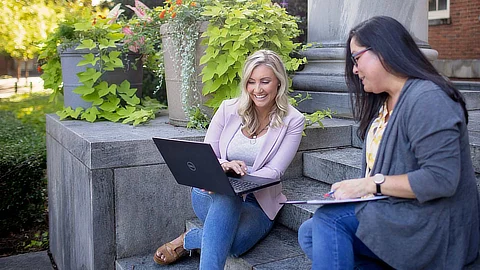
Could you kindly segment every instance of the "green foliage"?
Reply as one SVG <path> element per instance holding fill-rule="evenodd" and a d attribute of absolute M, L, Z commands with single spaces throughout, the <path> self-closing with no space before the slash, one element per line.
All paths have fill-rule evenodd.
<path fill-rule="evenodd" d="M 322 122 L 322 120 L 326 117 L 331 118 L 334 113 L 329 108 L 325 110 L 319 110 L 311 114 L 305 113 L 303 113 L 305 117 L 304 131 L 302 133 L 303 136 L 306 136 L 305 129 L 307 127 L 316 124 L 323 128 L 324 126 Z M 302 94 L 298 94 L 289 98 L 290 102 L 293 106 L 298 106 L 298 104 L 306 100 L 312 99 L 309 93 L 307 92 L 306 96 L 302 96 Z"/>
<path fill-rule="evenodd" d="M 325 117 L 332 118 L 332 116 L 334 113 L 329 109 L 325 110 L 320 110 L 315 112 L 311 114 L 304 113 L 305 117 L 305 128 L 312 125 L 317 124 L 321 127 L 323 128 L 324 126 L 322 122 L 322 121 Z M 305 132 L 303 132 L 303 135 L 305 135 Z"/>
<path fill-rule="evenodd" d="M 0 16 L 0 49 L 6 52 L 13 58 L 25 60 L 34 58 L 38 50 L 35 44 L 38 39 L 45 36 L 53 29 L 59 8 L 55 5 L 53 1 L 37 0 L 26 1 L 14 0 L 5 0 L 0 2 L 0 8 L 2 11 L 2 16 Z"/>
<path fill-rule="evenodd" d="M 195 107 L 190 110 L 189 115 L 189 121 L 187 124 L 187 128 L 203 129 L 207 129 L 210 123 L 210 118 L 204 113 L 203 113 L 199 107 Z"/>
<path fill-rule="evenodd" d="M 74 25 L 86 19 L 83 18 L 90 18 L 90 11 L 86 9 L 82 9 L 80 10 L 74 9 L 71 14 L 62 21 L 54 31 L 50 32 L 46 39 L 39 44 L 40 52 L 38 58 L 39 64 L 43 72 L 41 76 L 44 82 L 44 88 L 54 90 L 49 101 L 56 103 L 63 99 L 63 87 L 60 57 L 58 51 L 58 46 L 61 50 L 72 47 L 79 43 L 84 37 L 81 32 L 75 31 Z"/>
<path fill-rule="evenodd" d="M 35 129 L 40 134 L 45 135 L 45 115 L 49 113 L 54 113 L 63 107 L 61 105 L 49 102 L 49 93 L 34 93 L 30 94 L 24 94 L 12 96 L 11 98 L 5 99 L 1 99 L 0 106 L 0 111 L 9 111 L 21 122 Z"/>
<path fill-rule="evenodd" d="M 27 224 L 34 222 L 43 220 L 46 207 L 47 182 L 45 177 L 46 161 L 45 137 L 33 127 L 19 121 L 12 112 L 4 111 L 0 111 L 0 225 L 0 231 L 5 233 L 23 227 Z"/>
<path fill-rule="evenodd" d="M 146 105 L 136 95 L 136 88 L 131 88 L 129 83 L 126 79 L 119 85 L 104 80 L 104 75 L 112 71 L 125 68 L 125 64 L 122 60 L 130 50 L 146 54 L 145 58 L 150 65 L 160 67 L 159 60 L 162 56 L 156 52 L 152 39 L 141 38 L 132 31 L 133 26 L 127 23 L 133 22 L 137 30 L 139 23 L 139 19 L 125 22 L 116 22 L 117 17 L 106 17 L 93 14 L 89 10 L 85 10 L 79 15 L 68 17 L 50 37 L 45 41 L 42 53 L 39 57 L 46 63 L 41 67 L 44 71 L 43 78 L 46 86 L 55 90 L 52 96 L 54 100 L 61 91 L 61 67 L 57 46 L 60 45 L 62 49 L 74 46 L 76 50 L 84 49 L 90 51 L 77 66 L 86 66 L 86 70 L 77 74 L 81 85 L 72 91 L 78 94 L 86 101 L 91 103 L 92 107 L 84 109 L 80 108 L 73 109 L 69 107 L 57 112 L 61 119 L 80 119 L 92 122 L 100 120 L 106 120 L 114 122 L 130 123 L 137 125 L 154 118 L 159 106 L 158 102 L 154 105 L 152 100 Z M 142 61 L 139 53 L 137 61 Z M 118 12 L 113 16 L 117 16 L 122 12 Z"/>
<path fill-rule="evenodd" d="M 34 234 L 35 239 L 32 239 L 29 244 L 24 243 L 24 249 L 27 250 L 31 249 L 32 248 L 36 248 L 47 249 L 49 246 L 48 232 L 44 232 L 42 233 L 38 232 Z"/>
<path fill-rule="evenodd" d="M 206 7 L 202 15 L 210 17 L 208 30 L 203 35 L 204 39 L 203 43 L 208 46 L 204 55 L 199 62 L 205 65 L 202 71 L 203 94 L 214 96 L 205 105 L 217 109 L 223 100 L 239 96 L 239 84 L 243 65 L 248 55 L 260 49 L 269 49 L 278 53 L 282 58 L 288 71 L 295 71 L 307 59 L 297 59 L 290 56 L 301 45 L 292 41 L 300 32 L 296 23 L 295 17 L 288 15 L 285 10 L 277 5 L 272 4 L 270 0 L 255 0 L 251 1 L 231 0 L 213 0 L 210 5 Z"/>
<path fill-rule="evenodd" d="M 166 1 L 164 6 L 158 7 L 153 10 L 152 17 L 160 23 L 165 25 L 166 33 L 164 37 L 170 44 L 163 44 L 165 52 L 175 60 L 173 61 L 175 70 L 180 76 L 180 89 L 182 101 L 182 108 L 187 118 L 194 119 L 192 107 L 197 108 L 201 105 L 201 97 L 197 90 L 196 61 L 195 57 L 196 51 L 196 46 L 200 35 L 201 21 L 205 20 L 201 14 L 206 1 L 182 0 L 184 1 Z M 189 126 L 197 126 L 197 123 L 190 123 Z"/>

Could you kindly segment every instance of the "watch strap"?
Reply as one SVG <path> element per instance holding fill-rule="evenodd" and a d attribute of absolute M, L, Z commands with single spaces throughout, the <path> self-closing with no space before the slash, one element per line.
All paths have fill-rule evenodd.
<path fill-rule="evenodd" d="M 383 194 L 381 192 L 381 184 L 376 183 L 376 193 L 373 195 L 378 196 L 382 196 Z"/>

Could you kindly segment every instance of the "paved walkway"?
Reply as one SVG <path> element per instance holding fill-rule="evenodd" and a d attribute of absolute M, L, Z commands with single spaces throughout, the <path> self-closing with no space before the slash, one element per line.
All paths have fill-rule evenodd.
<path fill-rule="evenodd" d="M 0 270 L 53 270 L 54 268 L 52 265 L 49 257 L 47 251 L 36 252 L 28 253 L 6 257 L 0 258 Z"/>
<path fill-rule="evenodd" d="M 27 93 L 34 92 L 40 92 L 45 91 L 43 87 L 43 80 L 39 77 L 29 77 L 28 80 L 22 78 L 18 81 L 17 86 L 17 94 Z M 15 82 L 17 82 L 17 78 L 9 78 L 7 79 L 0 79 L 0 99 L 4 98 L 8 98 L 15 95 Z M 29 88 L 31 84 L 32 88 Z"/>

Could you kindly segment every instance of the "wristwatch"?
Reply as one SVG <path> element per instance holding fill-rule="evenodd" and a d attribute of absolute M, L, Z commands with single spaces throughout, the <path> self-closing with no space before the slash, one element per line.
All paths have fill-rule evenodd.
<path fill-rule="evenodd" d="M 373 176 L 373 180 L 376 185 L 376 193 L 373 194 L 380 197 L 382 195 L 381 190 L 381 183 L 382 185 L 385 181 L 385 176 L 382 174 L 376 174 Z"/>

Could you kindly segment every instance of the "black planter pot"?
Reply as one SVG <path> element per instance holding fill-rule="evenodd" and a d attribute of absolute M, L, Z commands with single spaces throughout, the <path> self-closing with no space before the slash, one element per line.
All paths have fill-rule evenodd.
<path fill-rule="evenodd" d="M 92 51 L 85 49 L 77 50 L 73 47 L 65 49 L 58 48 L 62 67 L 62 77 L 64 89 L 64 107 L 70 107 L 74 109 L 81 107 L 85 109 L 91 107 L 91 103 L 82 99 L 80 95 L 73 92 L 74 89 L 81 85 L 77 73 L 85 71 L 87 67 L 92 67 L 91 65 L 77 66 L 79 62 L 83 60 L 83 56 L 93 52 L 94 54 L 98 52 L 94 50 Z M 121 57 L 125 68 L 119 68 L 112 71 L 107 71 L 102 75 L 101 80 L 111 83 L 120 84 L 125 80 L 129 81 L 132 88 L 137 88 L 137 97 L 141 97 L 142 90 L 143 68 L 140 54 L 131 53 Z"/>

